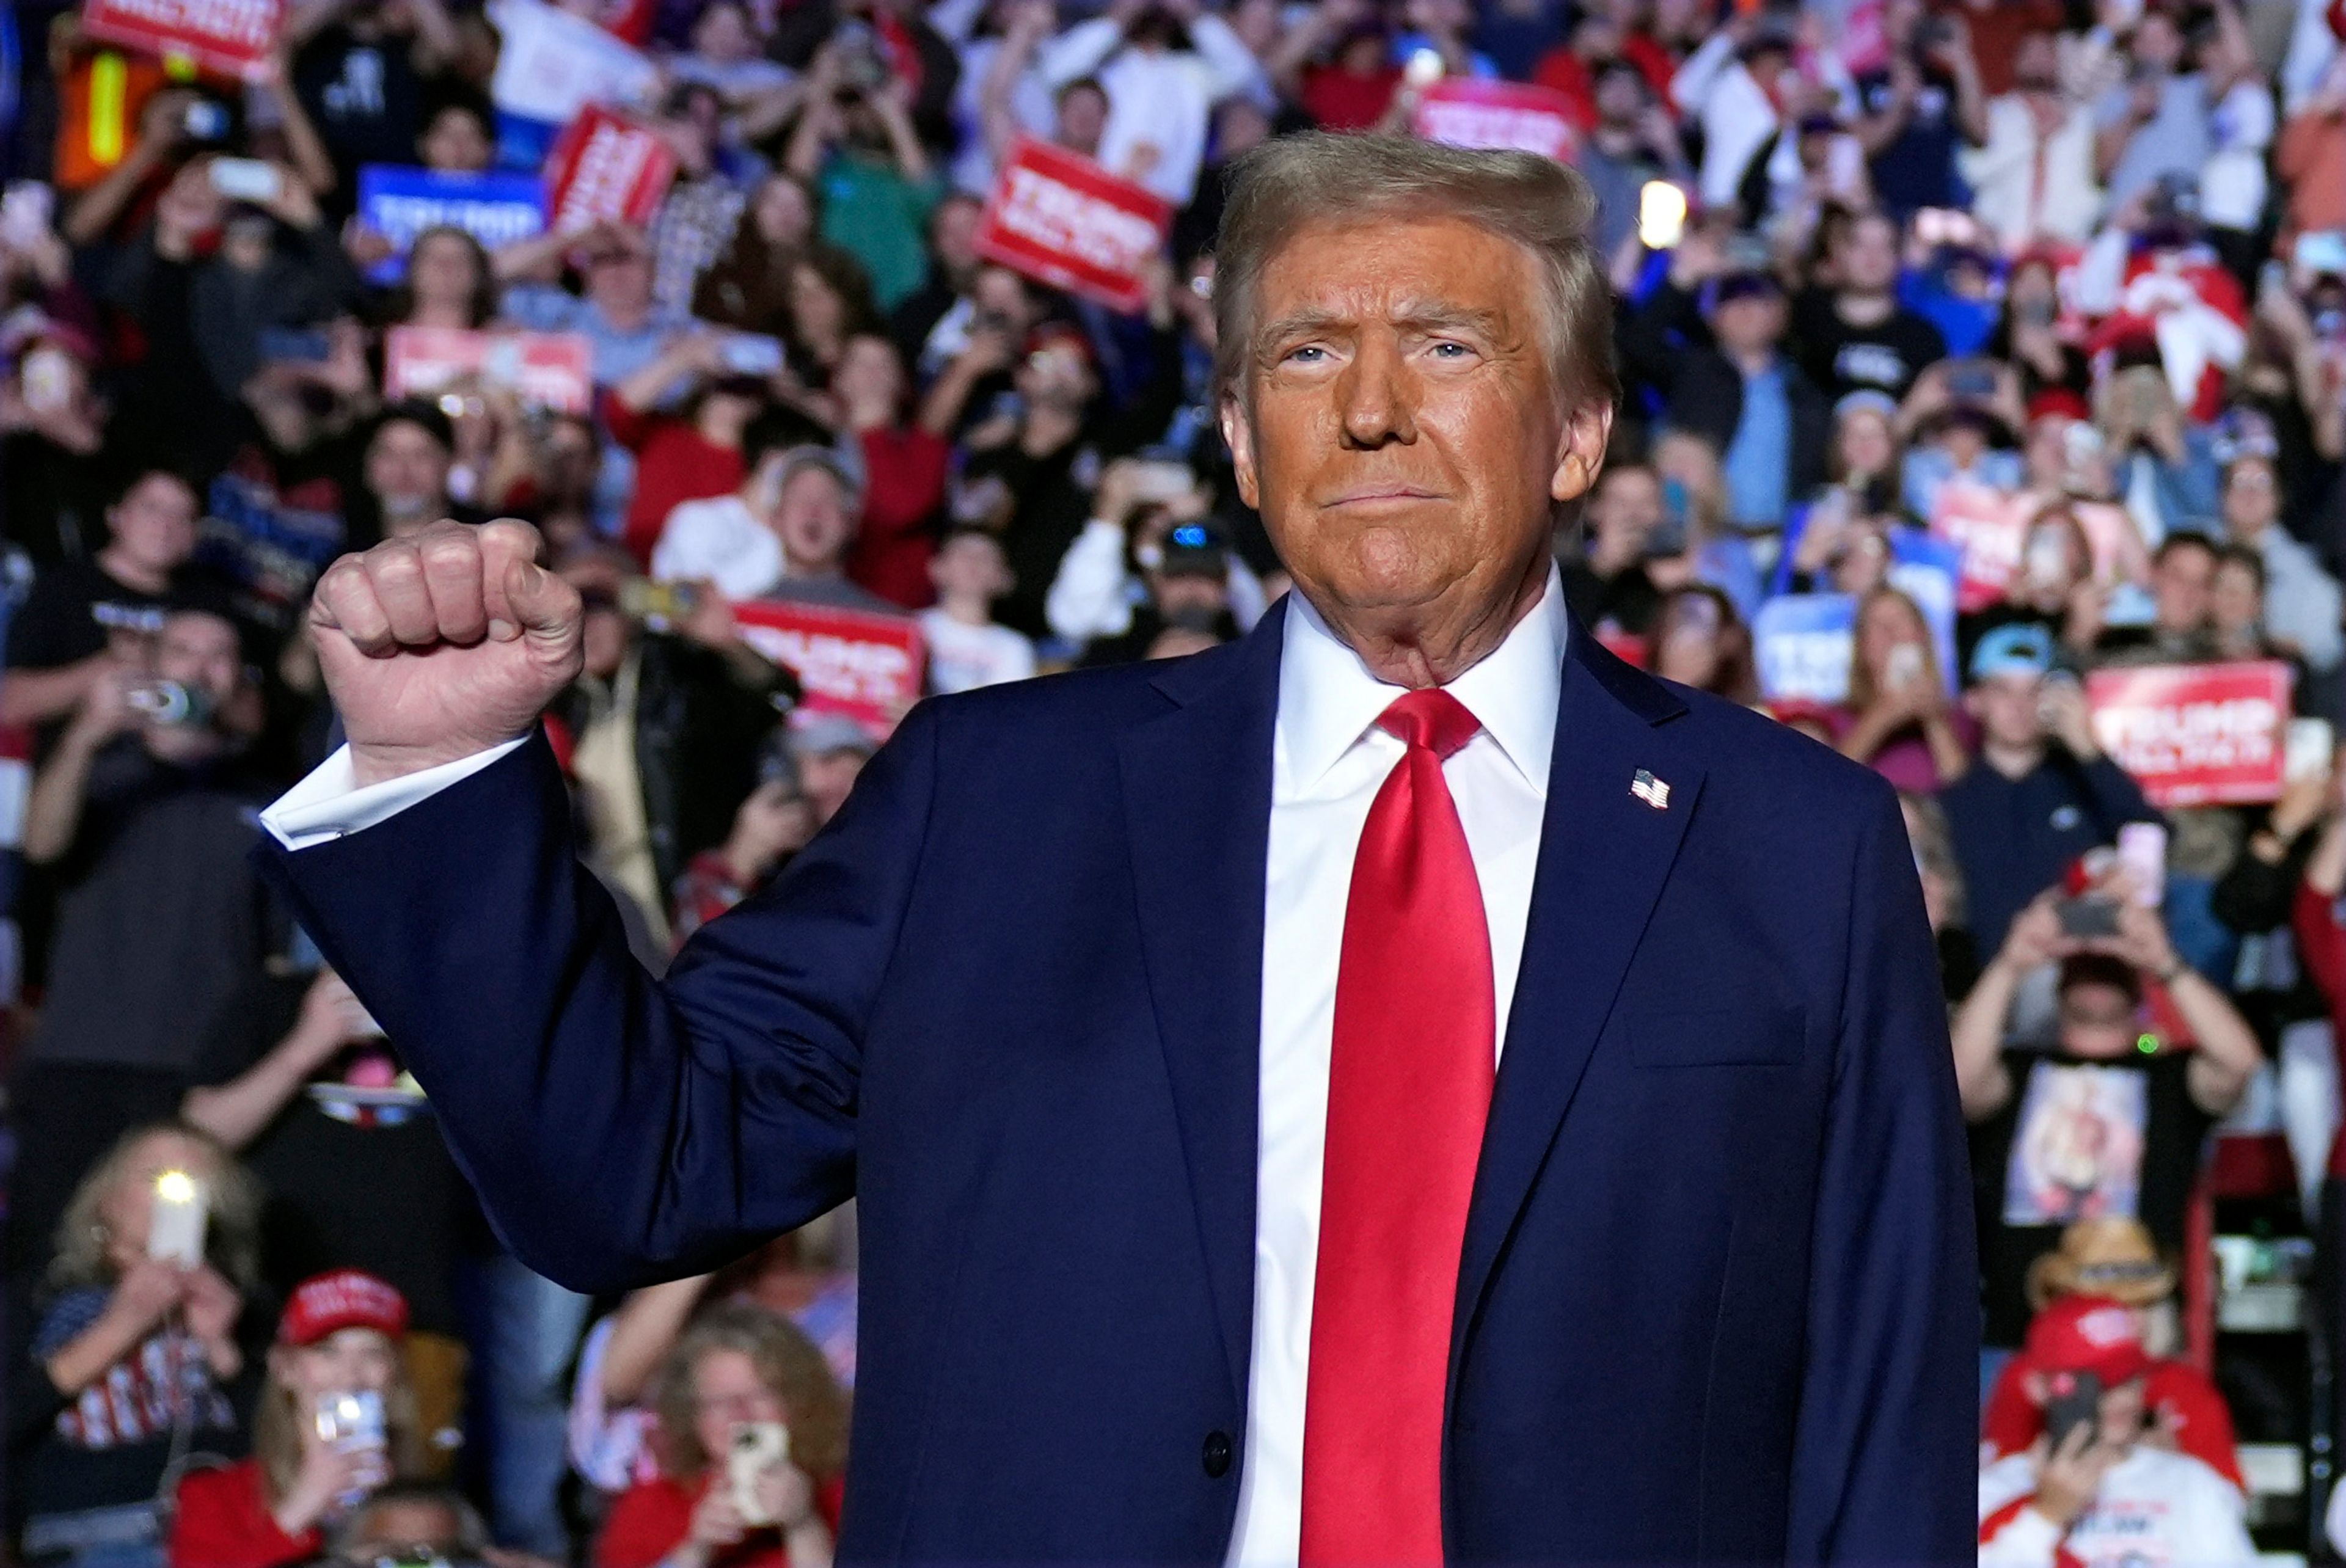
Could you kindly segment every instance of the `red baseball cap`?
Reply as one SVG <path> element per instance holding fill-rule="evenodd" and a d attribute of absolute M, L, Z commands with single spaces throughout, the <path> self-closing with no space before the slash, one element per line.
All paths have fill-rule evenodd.
<path fill-rule="evenodd" d="M 2070 1297 L 2057 1299 L 2038 1312 L 2028 1328 L 2022 1356 L 2035 1370 L 2049 1376 L 2063 1373 L 2093 1373 L 2107 1387 L 2147 1375 L 2154 1362 L 2144 1348 L 2136 1310 L 2110 1298 Z"/>
<path fill-rule="evenodd" d="M 358 1269 L 341 1269 L 311 1277 L 293 1289 L 277 1332 L 280 1342 L 293 1347 L 312 1346 L 340 1329 L 353 1327 L 373 1329 L 395 1339 L 404 1334 L 410 1312 L 403 1296 L 385 1280 Z"/>

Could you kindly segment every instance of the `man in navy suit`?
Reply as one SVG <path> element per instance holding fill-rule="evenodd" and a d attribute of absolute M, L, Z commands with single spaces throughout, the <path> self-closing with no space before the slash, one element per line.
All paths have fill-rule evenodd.
<path fill-rule="evenodd" d="M 1764 718 L 1631 670 L 1568 618 L 1549 552 L 1553 512 L 1595 481 L 1610 428 L 1609 304 L 1580 178 L 1542 158 L 1315 135 L 1253 154 L 1230 193 L 1217 273 L 1225 436 L 1298 589 L 1245 640 L 1192 658 L 1013 685 L 923 704 L 872 761 L 846 808 L 771 891 L 713 922 L 658 983 L 629 961 L 609 898 L 576 863 L 562 783 L 536 718 L 578 666 L 578 606 L 520 524 L 446 525 L 333 565 L 311 616 L 351 744 L 270 811 L 277 867 L 329 956 L 401 1044 L 501 1232 L 529 1265 L 577 1288 L 609 1289 L 709 1268 L 855 1195 L 862 1221 L 861 1357 L 842 1558 L 928 1563 L 1950 1563 L 1974 1553 L 1976 1302 L 1967 1176 L 1936 968 L 1896 802 L 1879 779 Z"/>

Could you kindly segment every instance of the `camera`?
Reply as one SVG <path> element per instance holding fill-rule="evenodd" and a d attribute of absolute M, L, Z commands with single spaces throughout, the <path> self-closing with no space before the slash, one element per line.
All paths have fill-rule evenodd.
<path fill-rule="evenodd" d="M 131 687 L 127 697 L 131 708 L 156 722 L 194 728 L 209 724 L 217 708 L 209 691 L 174 680 L 158 679 Z"/>

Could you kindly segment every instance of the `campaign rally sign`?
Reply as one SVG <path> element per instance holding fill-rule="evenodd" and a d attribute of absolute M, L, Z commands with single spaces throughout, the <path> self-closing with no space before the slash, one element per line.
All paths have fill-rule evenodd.
<path fill-rule="evenodd" d="M 2290 712 L 2290 667 L 2278 660 L 2223 664 L 2103 669 L 2088 675 L 2086 690 L 2096 738 L 2107 754 L 2137 779 L 2152 803 L 2161 808 L 2271 801 L 2279 797 L 2283 779 L 2283 735 Z"/>
<path fill-rule="evenodd" d="M 541 0 L 496 0 L 487 8 L 502 39 L 490 94 L 496 108 L 504 113 L 553 124 L 565 124 L 590 103 L 648 103 L 658 92 L 658 70 L 644 54 L 593 22 Z"/>
<path fill-rule="evenodd" d="M 1146 267 L 1165 245 L 1172 216 L 1170 205 L 1147 188 L 1110 174 L 1093 161 L 1062 148 L 1029 139 L 1020 141 L 1003 163 L 984 209 L 974 244 L 978 253 L 1052 287 L 1076 292 L 1120 312 L 1136 312 L 1147 304 Z"/>
<path fill-rule="evenodd" d="M 253 80 L 260 75 L 282 30 L 285 0 L 86 0 L 81 15 L 82 30 L 88 37 L 224 76 Z"/>
<path fill-rule="evenodd" d="M 1852 651 L 1855 600 L 1843 594 L 1780 595 L 1763 603 L 1751 623 L 1754 649 L 1763 695 L 1771 701 L 1806 701 L 1833 705 L 1846 699 Z"/>
<path fill-rule="evenodd" d="M 433 228 L 452 227 L 468 233 L 489 250 L 537 235 L 546 229 L 546 199 L 543 183 L 536 175 L 506 172 L 445 173 L 420 168 L 368 165 L 359 170 L 357 216 L 362 225 L 390 240 L 397 253 L 369 270 L 370 281 L 393 284 L 404 275 L 406 255 L 420 234 Z"/>
<path fill-rule="evenodd" d="M 484 385 L 510 389 L 524 404 L 560 412 L 586 413 L 592 401 L 591 344 L 584 335 L 570 333 L 494 332 L 401 326 L 392 328 L 385 338 L 385 398 L 434 397 L 462 377 L 476 375 Z"/>
<path fill-rule="evenodd" d="M 1953 478 L 1942 484 L 1929 524 L 1931 534 L 1957 545 L 1963 554 L 1957 607 L 1970 614 L 2000 601 L 2019 566 L 2028 528 L 2038 503 L 2025 493 L 2008 493 L 1963 478 Z"/>
<path fill-rule="evenodd" d="M 1961 575 L 1962 552 L 1954 544 L 1903 526 L 1891 530 L 1892 563 L 1886 574 L 1887 581 L 1912 598 L 1930 630 L 1941 673 L 1951 694 L 1960 688 L 1960 670 L 1956 656 L 1956 627 Z"/>
<path fill-rule="evenodd" d="M 546 168 L 545 182 L 551 226 L 556 233 L 568 233 L 606 220 L 641 225 L 651 220 L 678 168 L 677 158 L 666 141 L 636 121 L 597 107 L 575 118 L 556 141 Z"/>
<path fill-rule="evenodd" d="M 802 707 L 811 711 L 837 712 L 856 719 L 880 737 L 886 736 L 922 692 L 924 647 L 917 622 L 910 617 L 780 601 L 749 601 L 732 606 L 742 641 L 760 655 L 795 672 L 803 688 Z"/>
<path fill-rule="evenodd" d="M 1433 84 L 1419 97 L 1412 117 L 1413 129 L 1420 138 L 1462 148 L 1533 152 L 1562 162 L 1570 160 L 1577 147 L 1567 99 L 1553 89 L 1515 82 L 1452 77 Z"/>

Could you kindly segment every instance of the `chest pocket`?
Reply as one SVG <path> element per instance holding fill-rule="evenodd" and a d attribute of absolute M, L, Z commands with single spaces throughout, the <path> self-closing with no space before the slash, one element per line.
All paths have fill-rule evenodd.
<path fill-rule="evenodd" d="M 1798 1060 L 1804 1033 L 1804 1014 L 1799 1007 L 1761 1005 L 1733 1008 L 1638 1011 L 1627 1016 L 1624 1024 L 1634 1063 L 1641 1068 L 1790 1065 Z"/>

